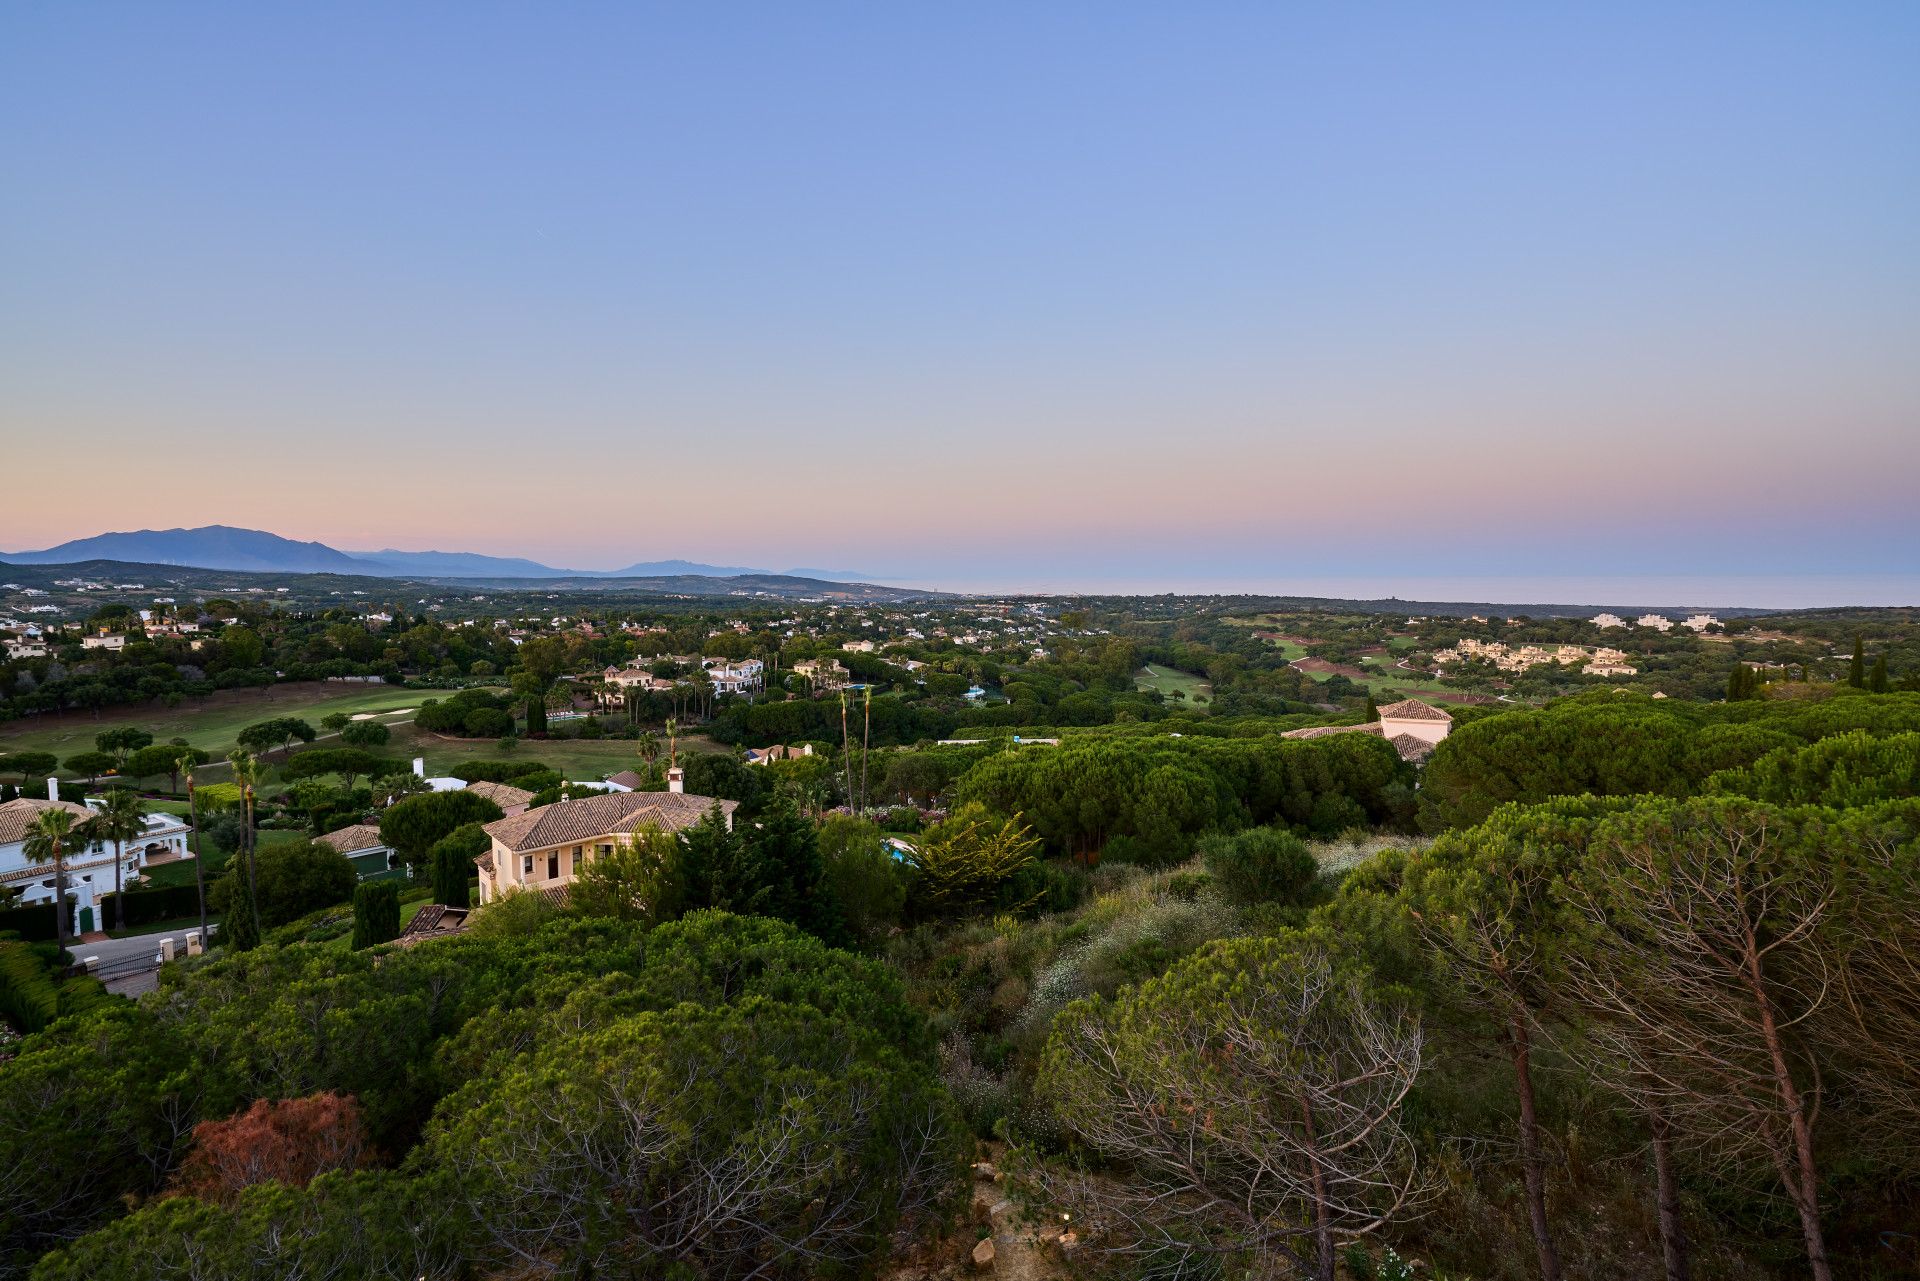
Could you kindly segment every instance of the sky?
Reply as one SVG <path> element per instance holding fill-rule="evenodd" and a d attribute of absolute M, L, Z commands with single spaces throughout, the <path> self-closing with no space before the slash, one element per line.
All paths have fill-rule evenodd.
<path fill-rule="evenodd" d="M 1138 5 L 1053 5 L 7 4 L 0 16 L 0 548 L 33 549 L 106 530 L 230 523 L 345 547 L 484 551 L 591 569 L 671 556 L 725 564 L 853 568 L 889 580 L 977 590 L 1302 590 L 1418 596 L 1470 584 L 1497 600 L 1676 599 L 1706 605 L 1920 602 L 1920 5 L 1893 4 Z"/>

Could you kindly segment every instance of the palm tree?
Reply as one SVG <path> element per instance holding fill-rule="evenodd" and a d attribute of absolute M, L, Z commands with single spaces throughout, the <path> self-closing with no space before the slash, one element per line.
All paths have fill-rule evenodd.
<path fill-rule="evenodd" d="M 668 717 L 665 722 L 669 743 L 670 768 L 677 765 L 677 738 L 678 722 L 675 717 Z"/>
<path fill-rule="evenodd" d="M 258 904 L 256 868 L 254 854 L 255 842 L 254 819 L 255 789 L 259 780 L 259 767 L 257 759 L 250 753 L 237 749 L 228 756 L 234 780 L 241 790 L 245 818 L 242 849 L 244 854 L 255 940 L 263 936 Z"/>
<path fill-rule="evenodd" d="M 63 948 L 67 938 L 65 859 L 68 850 L 78 842 L 75 835 L 76 816 L 72 810 L 55 806 L 40 811 L 28 829 L 23 846 L 23 853 L 30 862 L 37 864 L 52 862 L 55 870 L 56 908 L 56 940 Z"/>
<path fill-rule="evenodd" d="M 660 749 L 658 736 L 655 732 L 648 730 L 641 733 L 637 740 L 637 752 L 641 759 L 650 767 L 657 759 Z"/>
<path fill-rule="evenodd" d="M 130 787 L 115 787 L 107 790 L 94 817 L 86 825 L 97 839 L 114 841 L 116 851 L 115 872 L 115 928 L 125 929 L 122 872 L 126 842 L 144 835 L 146 826 L 140 796 Z"/>
<path fill-rule="evenodd" d="M 198 825 L 198 801 L 194 793 L 193 765 L 189 762 L 184 772 L 190 812 L 191 837 L 193 846 L 199 914 L 201 926 L 200 935 L 202 949 L 210 948 L 209 925 L 206 904 L 206 892 L 201 842 Z"/>

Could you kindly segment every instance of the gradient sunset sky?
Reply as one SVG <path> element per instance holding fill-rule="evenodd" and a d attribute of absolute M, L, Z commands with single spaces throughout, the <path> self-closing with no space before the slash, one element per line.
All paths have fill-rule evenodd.
<path fill-rule="evenodd" d="M 475 550 L 594 569 L 667 556 L 753 566 L 849 568 L 924 585 L 988 589 L 1244 590 L 1763 605 L 1920 602 L 1920 4 L 615 5 L 19 3 L 0 9 L 0 549 L 36 548 L 109 529 L 228 523 L 354 548 Z"/>

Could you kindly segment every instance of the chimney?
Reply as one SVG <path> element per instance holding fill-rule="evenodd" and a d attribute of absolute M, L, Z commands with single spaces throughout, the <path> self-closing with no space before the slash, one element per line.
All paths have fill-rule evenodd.
<path fill-rule="evenodd" d="M 684 793 L 684 770 L 676 766 L 667 771 L 668 792 L 673 793 Z"/>
<path fill-rule="evenodd" d="M 425 778 L 424 767 L 424 757 L 415 757 L 412 763 L 414 776 L 422 778 Z"/>
<path fill-rule="evenodd" d="M 53 802 L 57 802 L 60 800 L 58 779 L 50 775 L 47 780 L 48 799 Z"/>

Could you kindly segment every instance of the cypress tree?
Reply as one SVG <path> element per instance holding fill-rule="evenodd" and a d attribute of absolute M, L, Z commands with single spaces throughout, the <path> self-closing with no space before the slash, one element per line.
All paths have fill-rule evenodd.
<path fill-rule="evenodd" d="M 368 881 L 357 885 L 354 896 L 354 917 L 352 947 L 356 950 L 390 941 L 398 936 L 400 930 L 399 885 L 393 881 Z"/>
<path fill-rule="evenodd" d="M 1865 688 L 1865 668 L 1863 646 L 1861 638 L 1856 635 L 1851 661 L 1848 683 L 1852 688 Z"/>
<path fill-rule="evenodd" d="M 1369 689 L 1366 698 L 1364 712 L 1364 721 L 1370 723 L 1379 720 L 1379 712 L 1374 697 Z"/>
<path fill-rule="evenodd" d="M 451 907 L 464 908 L 470 906 L 468 869 L 473 865 L 461 849 L 451 842 L 443 840 L 433 847 L 432 881 L 434 893 L 433 902 Z"/>
<path fill-rule="evenodd" d="M 1886 658 L 1883 654 L 1876 658 L 1868 683 L 1868 687 L 1872 693 L 1885 693 L 1889 691 L 1890 681 Z"/>
<path fill-rule="evenodd" d="M 544 695 L 532 695 L 527 699 L 526 708 L 527 736 L 536 737 L 544 735 L 547 729 Z"/>

